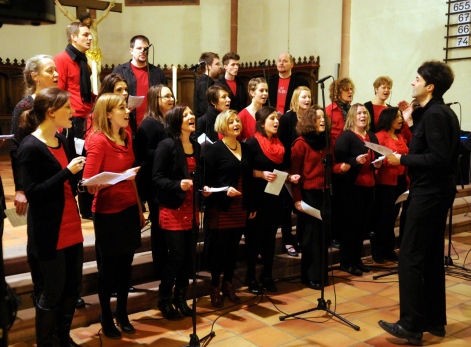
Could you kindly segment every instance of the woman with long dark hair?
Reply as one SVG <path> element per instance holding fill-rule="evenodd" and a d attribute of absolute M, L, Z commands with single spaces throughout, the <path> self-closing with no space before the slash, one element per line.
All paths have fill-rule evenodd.
<path fill-rule="evenodd" d="M 121 333 L 114 324 L 110 303 L 111 293 L 116 290 L 117 296 L 117 303 L 114 314 L 117 322 L 123 332 L 131 334 L 136 331 L 129 321 L 127 311 L 128 292 L 131 282 L 132 263 L 135 250 L 141 245 L 140 231 L 145 222 L 140 207 L 133 176 L 129 179 L 113 185 L 87 187 L 87 191 L 94 195 L 92 211 L 95 230 L 95 247 L 99 264 L 98 271 L 98 293 L 101 309 L 101 324 L 104 335 L 110 338 L 118 339 L 122 337 Z M 135 161 L 132 146 L 131 134 L 126 130 L 129 123 L 129 111 L 126 107 L 126 102 L 123 96 L 112 93 L 104 93 L 96 102 L 94 110 L 93 125 L 94 132 L 89 138 L 87 153 L 87 164 L 84 171 L 83 178 L 90 178 L 104 171 L 121 173 L 132 168 Z"/>
<path fill-rule="evenodd" d="M 147 106 L 144 118 L 139 127 L 136 137 L 136 159 L 141 168 L 137 183 L 139 194 L 141 201 L 147 201 L 149 209 L 149 218 L 151 222 L 151 246 L 154 270 L 156 278 L 160 279 L 166 260 L 168 251 L 166 245 L 164 233 L 159 229 L 159 206 L 155 199 L 155 191 L 152 184 L 152 176 L 153 162 L 156 148 L 161 141 L 168 137 L 164 128 L 164 120 L 168 111 L 174 107 L 175 103 L 175 98 L 172 91 L 169 87 L 159 84 L 149 88 L 147 95 Z"/>
<path fill-rule="evenodd" d="M 32 110 L 35 97 L 42 90 L 49 87 L 57 87 L 58 77 L 55 63 L 51 56 L 42 54 L 34 56 L 27 60 L 23 73 L 23 78 L 25 86 L 25 96 L 15 107 L 12 114 L 11 132 L 14 136 L 11 141 L 11 147 L 10 151 L 11 163 L 15 188 L 15 193 L 14 204 L 16 208 L 16 213 L 21 216 L 26 214 L 28 201 L 25 195 L 22 183 L 22 171 L 18 157 L 18 150 L 21 142 L 27 135 L 35 130 L 37 126 L 36 122 L 29 124 L 20 124 L 20 118 L 24 111 Z M 42 290 L 42 281 L 40 273 L 39 265 L 28 246 L 27 249 L 27 260 L 30 268 L 33 285 L 33 295 L 37 301 Z"/>
<path fill-rule="evenodd" d="M 159 226 L 165 234 L 168 250 L 168 257 L 159 288 L 158 308 L 166 319 L 177 320 L 192 315 L 192 311 L 187 304 L 186 295 L 192 270 L 192 250 L 195 245 L 192 232 L 193 222 L 198 224 L 198 211 L 194 198 L 195 194 L 194 189 L 200 188 L 199 175 L 200 145 L 190 135 L 195 131 L 196 119 L 190 108 L 183 105 L 178 105 L 167 112 L 165 119 L 165 128 L 169 137 L 160 142 L 154 157 L 152 182 L 156 191 L 156 200 L 159 205 Z"/>
<path fill-rule="evenodd" d="M 267 182 L 272 182 L 277 178 L 277 174 L 272 171 L 276 170 L 284 171 L 288 169 L 288 165 L 284 160 L 284 148 L 277 136 L 279 123 L 276 109 L 265 105 L 256 114 L 256 131 L 253 137 L 246 141 L 250 149 L 254 179 L 255 209 L 257 213 L 254 219 L 250 220 L 246 233 L 247 259 L 247 283 L 250 291 L 255 294 L 260 294 L 262 291 L 256 279 L 255 270 L 258 254 L 262 256 L 263 269 L 260 278 L 262 287 L 272 292 L 276 292 L 277 288 L 273 280 L 272 272 L 277 230 L 280 223 L 283 205 L 282 191 L 278 196 L 264 192 Z M 287 175 L 287 182 L 297 183 L 300 175 Z"/>
<path fill-rule="evenodd" d="M 35 98 L 32 110 L 25 111 L 22 116 L 26 125 L 25 129 L 36 129 L 22 140 L 18 153 L 18 157 L 22 172 L 22 182 L 29 205 L 28 212 L 28 248 L 38 263 L 42 287 L 35 305 L 36 311 L 36 337 L 38 346 L 53 346 L 53 334 L 58 337 L 60 346 L 76 345 L 71 339 L 69 335 L 82 280 L 83 248 L 83 238 L 80 219 L 74 195 L 76 184 L 74 177 L 84 167 L 85 157 L 70 158 L 66 138 L 57 132 L 60 128 L 72 128 L 72 118 L 74 111 L 70 106 L 69 93 L 53 87 L 41 90 Z"/>

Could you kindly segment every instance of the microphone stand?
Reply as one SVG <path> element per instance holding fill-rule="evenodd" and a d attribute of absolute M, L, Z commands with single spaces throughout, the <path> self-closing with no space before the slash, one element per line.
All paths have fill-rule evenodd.
<path fill-rule="evenodd" d="M 189 344 L 183 346 L 186 347 L 200 347 L 202 342 L 206 341 L 209 338 L 215 337 L 215 333 L 216 332 L 212 331 L 201 339 L 198 337 L 196 329 L 196 304 L 197 290 L 196 285 L 197 281 L 196 274 L 196 260 L 197 262 L 196 248 L 198 240 L 199 233 L 199 229 L 197 225 L 196 206 L 196 201 L 197 195 L 196 193 L 199 189 L 200 178 L 197 173 L 200 170 L 198 169 L 193 172 L 193 186 L 192 219 L 192 258 L 193 262 L 192 267 L 193 274 L 192 293 L 192 325 L 193 331 L 190 335 L 190 339 Z"/>
<path fill-rule="evenodd" d="M 326 140 L 326 155 L 323 160 L 324 170 L 324 210 L 322 215 L 323 225 L 323 231 L 320 238 L 321 242 L 321 297 L 317 299 L 318 303 L 317 307 L 305 310 L 291 314 L 279 317 L 280 321 L 283 321 L 287 318 L 296 316 L 313 311 L 325 311 L 353 328 L 354 330 L 359 331 L 360 327 L 349 321 L 330 309 L 331 301 L 324 298 L 324 289 L 325 285 L 324 281 L 327 255 L 326 236 L 330 234 L 331 226 L 331 205 L 332 185 L 331 181 L 332 175 L 331 169 L 333 160 L 330 148 L 330 128 L 328 127 L 326 121 L 326 128 L 325 132 Z M 319 81 L 321 87 L 324 113 L 326 116 L 325 108 L 324 81 Z"/>

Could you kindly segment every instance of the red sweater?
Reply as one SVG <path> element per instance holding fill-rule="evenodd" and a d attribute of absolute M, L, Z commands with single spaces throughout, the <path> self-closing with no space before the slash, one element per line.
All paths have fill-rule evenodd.
<path fill-rule="evenodd" d="M 393 166 L 388 163 L 387 159 L 383 160 L 381 168 L 377 170 L 376 179 L 376 184 L 391 185 L 397 185 L 397 180 L 398 176 L 404 174 L 405 170 L 405 167 L 401 165 Z M 383 130 L 376 134 L 379 144 L 389 148 L 401 155 L 408 154 L 408 148 L 402 135 L 397 133 L 398 140 L 393 139 L 387 131 Z"/>
<path fill-rule="evenodd" d="M 334 102 L 326 107 L 326 113 L 328 117 L 329 117 L 332 123 L 331 126 L 331 140 L 333 145 L 335 145 L 336 140 L 343 131 L 344 130 L 345 122 L 343 118 L 342 110 L 338 107 L 337 103 Z"/>
<path fill-rule="evenodd" d="M 293 200 L 295 202 L 302 200 L 302 189 L 324 189 L 324 168 L 322 160 L 326 155 L 326 148 L 319 150 L 314 150 L 305 140 L 301 135 L 293 143 L 291 150 L 291 168 L 290 175 L 299 174 L 301 177 L 298 184 L 292 184 Z M 340 167 L 342 163 L 334 164 L 333 172 L 340 173 Z"/>
<path fill-rule="evenodd" d="M 119 145 L 109 139 L 102 132 L 98 132 L 91 135 L 88 141 L 87 159 L 83 174 L 83 178 L 89 178 L 104 171 L 121 173 L 133 167 L 134 160 L 134 156 L 132 147 L 131 134 L 127 132 L 127 144 L 124 146 Z M 92 212 L 105 213 L 117 213 L 137 203 L 136 191 L 132 181 L 125 180 L 114 185 L 100 190 L 95 195 L 92 208 Z"/>
<path fill-rule="evenodd" d="M 91 112 L 93 105 L 92 103 L 83 103 L 80 92 L 80 64 L 72 60 L 65 50 L 54 57 L 54 61 L 59 75 L 58 83 L 57 87 L 70 93 L 70 100 L 72 108 L 75 110 L 74 115 L 75 117 L 86 118 Z"/>

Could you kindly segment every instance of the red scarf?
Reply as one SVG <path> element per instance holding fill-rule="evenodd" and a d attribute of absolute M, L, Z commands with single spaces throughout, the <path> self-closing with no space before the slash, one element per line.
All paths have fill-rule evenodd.
<path fill-rule="evenodd" d="M 277 137 L 273 136 L 270 139 L 257 132 L 253 135 L 257 140 L 265 156 L 272 161 L 277 164 L 281 164 L 282 163 L 285 150 L 283 145 Z"/>

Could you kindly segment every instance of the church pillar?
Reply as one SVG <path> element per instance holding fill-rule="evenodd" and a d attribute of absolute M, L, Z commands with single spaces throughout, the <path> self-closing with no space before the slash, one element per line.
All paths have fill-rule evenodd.
<path fill-rule="evenodd" d="M 230 51 L 235 52 L 237 52 L 238 24 L 238 0 L 231 0 L 231 16 L 230 20 L 231 24 L 230 33 Z"/>
<path fill-rule="evenodd" d="M 342 23 L 341 52 L 341 56 L 340 67 L 339 78 L 347 77 L 349 76 L 350 54 L 350 41 L 351 19 L 351 0 L 342 0 Z"/>

